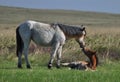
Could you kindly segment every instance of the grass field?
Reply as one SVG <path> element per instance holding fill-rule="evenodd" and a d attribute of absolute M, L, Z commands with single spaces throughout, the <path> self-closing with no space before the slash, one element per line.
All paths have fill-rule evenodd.
<path fill-rule="evenodd" d="M 8 63 L 8 61 L 4 61 L 0 66 L 0 82 L 82 82 L 80 81 L 85 82 L 103 82 L 101 81 L 106 82 L 119 82 L 120 78 L 119 80 L 120 75 L 119 72 L 120 72 L 119 70 L 120 66 L 120 62 L 115 63 L 111 62 L 107 63 L 108 64 L 103 64 L 99 66 L 98 67 L 96 71 L 88 71 L 72 70 L 68 70 L 68 68 L 64 68 L 58 69 L 54 68 L 50 70 L 46 69 L 48 68 L 44 66 L 38 66 L 40 65 L 36 66 L 34 64 L 32 69 L 26 69 L 25 67 L 22 69 L 20 69 L 16 68 L 16 63 L 14 62 L 9 61 Z"/>
<path fill-rule="evenodd" d="M 81 82 L 79 81 L 88 82 L 119 82 L 119 78 L 120 76 L 119 72 L 120 64 L 120 14 L 99 13 L 95 12 L 76 11 L 60 10 L 56 10 L 30 9 L 9 7 L 6 7 L 0 6 L 0 82 Z M 16 48 L 15 31 L 18 25 L 27 20 L 34 20 L 47 23 L 58 22 L 66 24 L 76 25 L 80 25 L 82 24 L 86 26 L 87 34 L 85 40 L 87 47 L 97 51 L 97 55 L 99 59 L 99 64 L 96 71 L 90 71 L 68 70 L 68 68 L 55 69 L 57 68 L 53 67 L 52 71 L 47 69 L 47 64 L 49 57 L 50 48 L 45 48 L 37 46 L 38 45 L 31 44 L 30 48 L 30 52 L 29 59 L 31 63 L 32 67 L 32 69 L 26 69 L 24 60 L 24 56 L 23 59 L 23 69 L 17 69 L 17 65 Z M 62 62 L 76 61 L 79 60 L 88 60 L 86 56 L 84 55 L 80 49 L 78 44 L 73 40 L 75 39 L 72 39 L 68 41 L 67 40 L 63 50 Z"/>

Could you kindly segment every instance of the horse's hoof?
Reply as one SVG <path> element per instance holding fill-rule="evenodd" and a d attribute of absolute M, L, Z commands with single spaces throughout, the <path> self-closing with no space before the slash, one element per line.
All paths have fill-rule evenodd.
<path fill-rule="evenodd" d="M 53 64 L 48 64 L 48 69 L 51 69 L 52 65 Z"/>
<path fill-rule="evenodd" d="M 31 69 L 31 66 L 29 65 L 26 66 L 28 67 L 26 68 Z"/>
<path fill-rule="evenodd" d="M 55 66 L 59 69 L 60 67 L 60 65 Z"/>
<path fill-rule="evenodd" d="M 22 65 L 18 64 L 18 68 L 22 68 Z"/>

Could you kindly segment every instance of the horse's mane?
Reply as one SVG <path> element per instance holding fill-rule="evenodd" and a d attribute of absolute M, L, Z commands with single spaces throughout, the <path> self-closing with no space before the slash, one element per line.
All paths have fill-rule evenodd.
<path fill-rule="evenodd" d="M 68 35 L 79 35 L 83 33 L 81 32 L 85 30 L 86 29 L 85 28 L 81 26 L 81 27 L 69 25 L 61 24 L 57 24 L 64 33 Z M 85 31 L 85 32 L 86 32 L 87 31 Z"/>

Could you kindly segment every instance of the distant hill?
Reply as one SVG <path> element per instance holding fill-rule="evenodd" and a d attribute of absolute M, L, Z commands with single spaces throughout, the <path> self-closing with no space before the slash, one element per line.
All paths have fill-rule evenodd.
<path fill-rule="evenodd" d="M 113 25 L 120 26 L 120 14 L 113 14 L 105 13 L 89 12 L 81 11 L 65 10 L 55 10 L 39 9 L 34 9 L 20 8 L 14 7 L 0 6 L 0 24 L 17 24 L 27 20 L 33 20 L 49 23 L 53 22 L 57 22 L 69 24 L 75 24 L 80 25 L 78 24 L 92 25 L 96 26 L 96 25 L 113 26 Z"/>

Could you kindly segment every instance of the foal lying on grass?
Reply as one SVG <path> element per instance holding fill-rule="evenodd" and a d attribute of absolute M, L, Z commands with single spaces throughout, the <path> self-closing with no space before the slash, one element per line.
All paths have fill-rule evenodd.
<path fill-rule="evenodd" d="M 96 55 L 96 51 L 94 51 L 85 47 L 82 49 L 82 50 L 86 56 L 90 59 L 90 62 L 88 67 L 89 67 L 93 70 L 95 70 L 98 64 L 98 59 Z"/>
<path fill-rule="evenodd" d="M 69 67 L 72 69 L 83 70 L 88 70 L 89 68 L 93 70 L 95 70 L 97 66 L 98 62 L 98 58 L 96 56 L 96 52 L 87 48 L 84 48 L 82 49 L 85 54 L 89 57 L 90 61 L 91 62 L 85 61 L 79 61 L 67 63 L 62 63 L 62 66 Z"/>

